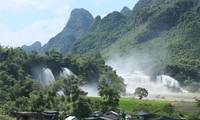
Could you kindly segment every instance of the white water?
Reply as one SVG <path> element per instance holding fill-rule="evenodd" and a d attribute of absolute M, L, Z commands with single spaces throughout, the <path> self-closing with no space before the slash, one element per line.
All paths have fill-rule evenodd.
<path fill-rule="evenodd" d="M 97 89 L 97 85 L 95 84 L 91 84 L 89 85 L 85 85 L 81 87 L 82 90 L 88 93 L 87 96 L 97 96 L 95 97 L 99 96 L 98 93 Z M 62 68 L 64 69 L 60 72 L 59 76 L 62 77 L 68 77 L 74 75 L 75 77 L 75 75 L 71 70 L 67 68 Z M 63 90 L 59 91 L 59 93 L 60 91 L 62 95 L 62 92 L 61 91 Z"/>
<path fill-rule="evenodd" d="M 59 77 L 63 77 L 66 78 L 70 76 L 74 75 L 72 71 L 70 69 L 66 68 L 62 68 L 62 71 L 60 71 L 59 76 Z M 59 95 L 64 95 L 64 93 L 61 87 L 61 91 L 60 89 L 57 93 Z"/>
<path fill-rule="evenodd" d="M 33 70 L 34 74 L 34 78 L 40 81 L 41 84 L 45 85 L 49 85 L 50 84 L 54 81 L 55 81 L 54 75 L 53 75 L 52 71 L 48 68 L 41 68 L 37 67 Z"/>
<path fill-rule="evenodd" d="M 53 75 L 52 71 L 48 68 L 43 68 L 43 75 L 44 79 L 43 77 L 43 82 L 45 85 L 49 85 L 50 84 L 54 81 L 55 81 L 54 75 Z"/>
<path fill-rule="evenodd" d="M 82 87 L 80 88 L 84 91 L 87 92 L 87 96 L 98 97 L 99 96 L 97 88 L 97 85 L 95 84 L 91 84 L 89 85 L 85 85 Z"/>
<path fill-rule="evenodd" d="M 73 75 L 74 75 L 72 71 L 71 70 L 67 68 L 63 68 L 59 75 L 61 77 L 67 77 Z"/>
<path fill-rule="evenodd" d="M 180 85 L 178 81 L 171 77 L 166 75 L 159 75 L 161 76 L 157 76 L 157 83 L 167 86 L 180 88 Z"/>
<path fill-rule="evenodd" d="M 181 88 L 180 87 L 180 85 L 178 81 L 171 77 L 166 75 L 159 75 L 156 80 L 152 80 L 150 76 L 146 74 L 141 71 L 136 71 L 132 74 L 121 74 L 121 78 L 122 76 L 125 80 L 125 84 L 127 85 L 126 90 L 127 93 L 134 93 L 134 92 L 137 87 L 141 87 L 146 89 L 149 93 L 150 94 L 167 94 L 173 92 L 171 91 L 170 91 L 168 87 L 173 87 L 180 88 L 181 91 L 182 89 L 182 92 L 186 92 Z"/>

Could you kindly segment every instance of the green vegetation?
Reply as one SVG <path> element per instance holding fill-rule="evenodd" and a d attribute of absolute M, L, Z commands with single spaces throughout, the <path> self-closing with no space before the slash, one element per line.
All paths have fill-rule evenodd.
<path fill-rule="evenodd" d="M 149 100 L 143 100 L 131 98 L 121 98 L 119 102 L 119 108 L 125 109 L 123 110 L 128 113 L 137 112 L 141 112 L 137 110 L 139 105 L 145 105 L 149 104 L 155 107 L 155 108 L 158 107 L 157 109 L 153 110 L 153 112 L 159 112 L 156 110 L 161 108 L 159 107 L 162 107 L 167 104 L 168 104 L 172 103 L 170 101 L 166 101 L 162 100 L 161 101 Z M 145 112 L 149 112 L 151 111 L 147 111 Z"/>
<path fill-rule="evenodd" d="M 92 54 L 76 56 L 68 55 L 70 56 L 64 56 L 55 50 L 47 51 L 46 50 L 45 55 L 40 55 L 35 51 L 27 53 L 20 48 L 12 48 L 4 47 L 0 46 L 0 110 L 2 119 L 7 116 L 9 112 L 14 111 L 32 111 L 41 112 L 47 110 L 64 111 L 69 114 L 75 115 L 78 117 L 86 117 L 96 108 L 95 104 L 100 104 L 99 108 L 103 106 L 117 106 L 118 104 L 117 99 L 120 97 L 120 93 L 125 91 L 123 79 L 117 75 L 115 71 L 110 67 L 106 65 L 104 61 L 99 54 Z M 110 79 L 109 83 L 116 87 L 122 88 L 123 89 L 118 89 L 117 94 L 118 97 L 113 99 L 113 96 L 109 96 L 109 102 L 103 103 L 96 101 L 92 101 L 86 97 L 87 93 L 80 89 L 81 86 L 88 84 L 103 86 L 100 81 L 106 80 L 106 82 Z M 34 69 L 42 67 L 40 69 L 49 68 L 52 70 L 52 74 L 55 76 L 55 80 L 50 85 L 42 84 L 40 80 L 35 80 L 34 75 Z M 76 76 L 72 75 L 67 77 L 60 77 L 59 75 L 63 67 L 71 69 Z M 64 95 L 58 95 L 58 91 L 63 90 Z M 116 100 L 113 104 L 110 102 L 114 102 L 111 100 Z M 111 90 L 110 92 L 112 93 L 115 91 Z M 113 78 L 112 80 L 109 78 Z"/>
<path fill-rule="evenodd" d="M 126 113 L 133 114 L 137 114 L 137 113 L 142 111 L 147 112 L 153 113 L 159 115 L 161 114 L 164 115 L 180 116 L 185 117 L 190 120 L 195 120 L 191 118 L 198 118 L 199 116 L 199 107 L 197 104 L 199 101 L 199 99 L 197 103 L 195 102 L 177 102 L 162 100 L 143 100 L 131 98 L 121 98 L 119 102 L 119 108 Z"/>
<path fill-rule="evenodd" d="M 135 7 L 131 10 L 126 7 L 123 8 L 121 12 L 113 12 L 102 18 L 98 15 L 94 20 L 90 13 L 83 9 L 76 9 L 72 11 L 69 21 L 61 33 L 49 40 L 49 42 L 40 49 L 38 53 L 44 53 L 44 51 L 52 49 L 52 48 L 57 50 L 63 54 L 94 54 L 98 53 L 106 60 L 116 55 L 121 57 L 121 58 L 129 56 L 140 60 L 143 59 L 152 60 L 154 63 L 149 65 L 150 70 L 143 69 L 144 72 L 155 76 L 159 74 L 166 74 L 178 80 L 182 86 L 188 86 L 187 89 L 192 92 L 198 92 L 200 84 L 199 83 L 200 78 L 199 71 L 200 66 L 199 57 L 200 59 L 199 51 L 200 41 L 199 43 L 200 31 L 199 33 L 200 24 L 199 20 L 200 16 L 199 12 L 200 8 L 200 0 L 167 0 L 163 1 L 159 0 L 139 0 Z M 133 63 L 135 64 L 146 64 L 145 63 Z"/>
<path fill-rule="evenodd" d="M 180 116 L 184 117 L 189 118 L 193 116 L 199 116 L 199 108 L 196 102 L 183 102 L 179 101 L 173 102 L 175 101 L 157 100 L 143 100 L 132 98 L 128 98 L 122 97 L 121 99 L 120 97 L 118 109 L 120 109 L 121 112 L 124 112 L 130 114 L 137 114 L 137 113 L 142 111 L 152 113 L 159 115 L 161 114 L 163 115 Z M 91 100 L 96 101 L 103 101 L 103 99 L 99 97 L 90 97 Z"/>
<path fill-rule="evenodd" d="M 70 17 L 68 22 L 62 31 L 57 35 L 49 40 L 47 44 L 46 44 L 41 48 L 38 50 L 42 53 L 43 53 L 47 50 L 55 49 L 60 52 L 64 54 L 69 51 L 71 47 L 76 40 L 81 37 L 88 31 L 89 27 L 93 20 L 94 19 L 92 15 L 86 10 L 82 8 L 83 9 L 76 9 L 72 10 Z"/>
<path fill-rule="evenodd" d="M 120 56 L 122 59 L 130 56 L 136 59 L 139 63 L 133 61 L 133 64 L 141 65 L 143 71 L 150 74 L 154 77 L 160 74 L 170 75 L 179 81 L 183 87 L 191 92 L 200 92 L 200 47 L 200 30 L 200 13 L 200 0 L 140 0 L 132 10 L 125 8 L 120 12 L 113 12 L 102 18 L 98 15 L 94 20 L 90 13 L 84 9 L 74 10 L 71 15 L 69 21 L 63 31 L 53 38 L 45 45 L 41 48 L 36 47 L 37 51 L 32 51 L 27 53 L 20 48 L 12 48 L 0 46 L 0 119 L 7 119 L 9 111 L 36 111 L 40 112 L 46 110 L 50 110 L 63 111 L 80 117 L 84 117 L 88 115 L 93 111 L 98 110 L 105 112 L 110 109 L 114 110 L 118 107 L 123 108 L 125 112 L 134 113 L 141 111 L 151 112 L 159 114 L 178 115 L 183 114 L 188 115 L 188 119 L 199 119 L 200 114 L 198 109 L 193 115 L 184 110 L 184 108 L 189 108 L 190 103 L 184 103 L 186 106 L 179 106 L 180 103 L 172 103 L 168 101 L 136 100 L 137 99 L 119 98 L 125 91 L 125 87 L 123 79 L 117 75 L 115 71 L 109 66 L 105 65 L 105 60 L 113 56 Z M 56 80 L 48 86 L 43 85 L 33 77 L 33 69 L 36 67 L 47 68 L 51 69 Z M 86 84 L 94 84 L 98 86 L 99 94 L 104 99 L 96 98 L 90 98 L 86 97 L 86 93 L 79 88 Z M 63 67 L 69 68 L 76 76 L 71 76 L 67 78 L 59 77 L 59 73 Z M 147 93 L 143 94 L 140 89 L 138 93 L 140 98 L 147 96 Z M 63 89 L 64 95 L 58 97 L 57 92 Z M 152 60 L 154 64 L 148 63 L 146 66 L 145 62 Z M 197 99 L 197 108 L 200 108 L 199 101 Z M 40 47 L 40 44 L 36 45 Z"/>
<path fill-rule="evenodd" d="M 139 87 L 135 89 L 134 95 L 138 96 L 140 100 L 141 99 L 144 97 L 147 97 L 148 95 L 148 91 L 144 88 Z"/>
<path fill-rule="evenodd" d="M 200 76 L 198 75 L 200 66 L 199 59 L 199 44 L 200 46 L 199 37 L 199 24 L 200 14 L 199 16 L 200 1 L 196 0 L 189 1 L 187 0 L 177 0 L 173 1 L 169 0 L 162 1 L 158 0 L 140 0 L 135 6 L 135 7 L 126 14 L 122 13 L 114 12 L 109 14 L 105 17 L 101 19 L 96 19 L 95 29 L 86 33 L 83 38 L 81 38 L 74 43 L 71 49 L 71 53 L 81 54 L 84 53 L 91 53 L 100 52 L 104 59 L 108 59 L 116 55 L 123 59 L 129 57 L 141 59 L 149 59 L 154 61 L 153 64 L 148 65 L 151 70 L 147 69 L 141 69 L 144 71 L 152 75 L 164 74 L 169 75 L 176 79 L 180 82 L 182 86 L 188 86 L 187 89 L 192 92 L 198 92 Z M 146 64 L 144 63 L 136 63 L 134 64 Z"/>
<path fill-rule="evenodd" d="M 198 116 L 198 113 L 192 114 L 188 113 L 188 111 L 181 110 L 177 103 L 172 103 L 168 101 L 141 100 L 137 99 L 127 98 L 119 98 L 125 91 L 125 86 L 122 78 L 117 76 L 116 72 L 110 67 L 106 65 L 100 54 L 91 55 L 93 54 L 74 56 L 64 56 L 56 51 L 54 50 L 48 51 L 43 55 L 39 55 L 35 50 L 28 54 L 20 48 L 7 48 L 0 46 L 0 53 L 1 57 L 0 72 L 0 106 L 0 117 L 3 119 L 13 120 L 8 115 L 10 111 L 34 111 L 41 112 L 45 110 L 50 110 L 63 111 L 68 114 L 75 115 L 80 118 L 86 117 L 93 111 L 100 110 L 104 112 L 111 110 L 115 110 L 118 108 L 123 108 L 125 112 L 130 113 L 135 113 L 141 111 L 152 112 L 158 114 L 178 115 L 181 114 L 188 115 L 188 117 L 194 116 Z M 32 68 L 37 65 L 39 66 L 51 68 L 54 75 L 56 79 L 53 83 L 47 86 L 42 84 L 38 81 L 33 79 L 32 72 Z M 95 82 L 98 86 L 99 92 L 102 98 L 90 98 L 86 97 L 86 93 L 80 89 L 80 86 L 91 83 L 94 84 Z M 59 77 L 59 72 L 57 72 L 61 70 L 61 67 L 67 67 L 71 69 L 76 76 L 63 77 Z M 57 95 L 57 92 L 62 89 L 65 95 Z M 199 101 L 197 101 L 197 107 L 199 107 Z M 188 107 L 188 104 L 183 103 Z"/>

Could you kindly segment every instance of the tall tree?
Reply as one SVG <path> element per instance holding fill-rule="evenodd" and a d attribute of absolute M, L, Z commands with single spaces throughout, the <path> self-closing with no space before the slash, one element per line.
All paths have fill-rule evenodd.
<path fill-rule="evenodd" d="M 99 95 L 105 100 L 106 100 L 105 102 L 105 106 L 108 106 L 112 108 L 113 109 L 115 109 L 118 105 L 118 104 L 120 97 L 120 93 L 123 93 L 125 88 L 125 85 L 124 85 L 122 80 L 124 79 L 119 78 L 112 73 L 114 72 L 109 72 L 105 73 L 105 74 L 101 76 L 98 86 Z"/>

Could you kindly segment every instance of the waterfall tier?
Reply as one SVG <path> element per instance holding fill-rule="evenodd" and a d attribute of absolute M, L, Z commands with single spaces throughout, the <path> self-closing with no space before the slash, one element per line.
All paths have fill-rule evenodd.
<path fill-rule="evenodd" d="M 126 89 L 127 93 L 134 93 L 134 92 L 137 87 L 141 87 L 146 89 L 149 93 L 150 94 L 167 94 L 172 92 L 170 88 L 169 90 L 169 87 L 173 87 L 177 89 L 180 89 L 180 91 L 184 92 L 182 88 L 180 86 L 179 82 L 173 78 L 169 76 L 165 75 L 159 75 L 156 80 L 152 80 L 150 76 L 145 74 L 144 72 L 140 71 L 136 71 L 132 74 L 122 74 L 121 77 L 123 77 L 125 80 L 125 84 L 127 85 Z"/>
<path fill-rule="evenodd" d="M 50 84 L 55 80 L 54 76 L 52 72 L 49 68 L 41 68 L 37 67 L 33 69 L 34 76 L 34 80 L 35 79 L 39 80 L 41 84 L 45 85 L 49 85 Z"/>
<path fill-rule="evenodd" d="M 67 68 L 63 68 L 59 75 L 61 77 L 67 77 L 75 74 L 71 71 L 71 70 Z"/>

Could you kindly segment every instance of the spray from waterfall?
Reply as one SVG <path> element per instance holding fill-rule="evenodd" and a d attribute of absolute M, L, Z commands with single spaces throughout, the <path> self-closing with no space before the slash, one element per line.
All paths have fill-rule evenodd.
<path fill-rule="evenodd" d="M 157 82 L 159 84 L 161 84 L 165 86 L 173 87 L 180 88 L 180 85 L 178 81 L 171 77 L 166 75 L 160 75 L 158 76 L 157 77 L 156 83 Z"/>
<path fill-rule="evenodd" d="M 62 68 L 62 70 L 59 75 L 61 77 L 67 77 L 70 76 L 75 74 L 69 69 L 67 68 Z"/>
<path fill-rule="evenodd" d="M 87 96 L 98 97 L 99 96 L 97 88 L 97 84 L 88 84 L 81 87 L 81 88 L 83 91 L 87 92 Z"/>
<path fill-rule="evenodd" d="M 54 80 L 55 81 L 54 75 L 53 75 L 52 71 L 48 68 L 43 68 L 44 84 L 47 85 L 51 84 Z"/>
<path fill-rule="evenodd" d="M 55 82 L 55 78 L 52 72 L 49 68 L 36 67 L 32 69 L 33 73 L 33 78 L 37 80 L 39 80 L 42 85 L 50 85 L 54 80 Z"/>
<path fill-rule="evenodd" d="M 148 75 L 141 71 L 136 71 L 131 74 L 122 74 L 121 77 L 123 77 L 125 80 L 125 84 L 127 85 L 126 89 L 127 93 L 134 93 L 134 92 L 137 87 L 141 87 L 146 89 L 149 93 L 150 94 L 168 94 L 170 93 L 179 91 L 180 92 L 185 92 L 180 86 L 179 82 L 173 78 L 169 76 L 165 75 L 160 75 L 154 80 L 151 79 L 151 76 Z M 178 91 L 174 91 L 175 88 Z"/>
<path fill-rule="evenodd" d="M 62 68 L 62 71 L 60 71 L 59 76 L 59 77 L 63 77 L 66 78 L 73 75 L 75 76 L 75 75 L 70 69 L 66 68 Z M 57 94 L 62 95 L 64 95 L 64 93 L 62 89 L 64 88 L 61 88 L 57 93 Z"/>

